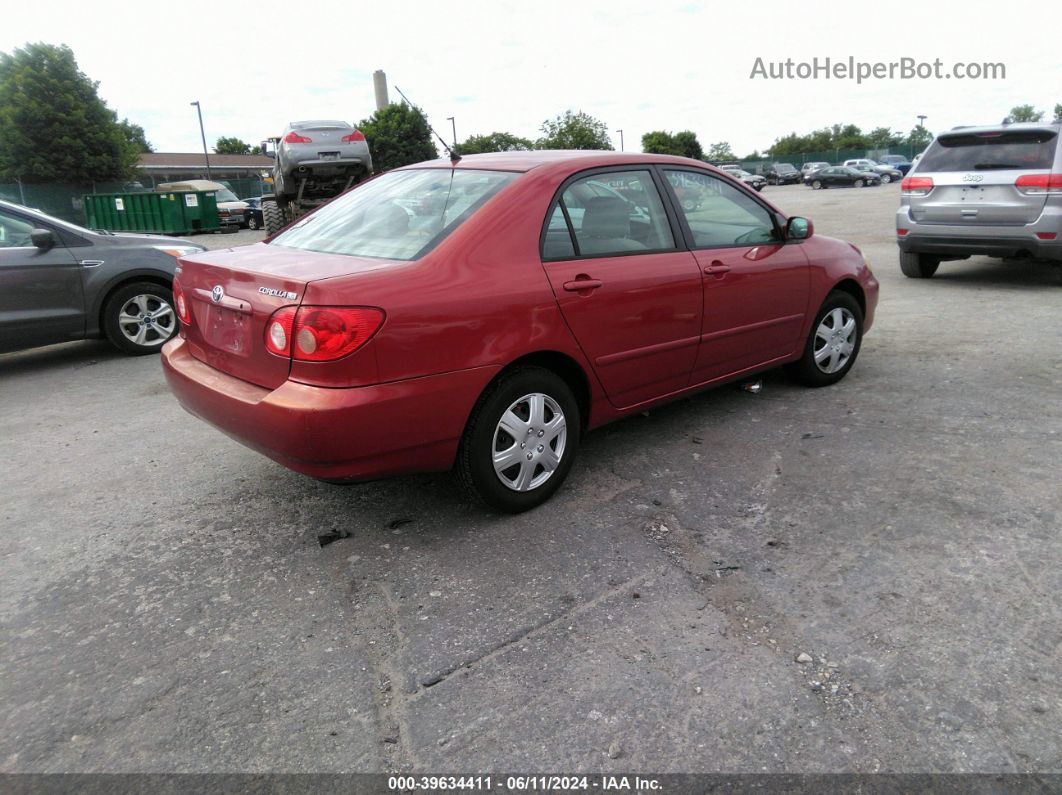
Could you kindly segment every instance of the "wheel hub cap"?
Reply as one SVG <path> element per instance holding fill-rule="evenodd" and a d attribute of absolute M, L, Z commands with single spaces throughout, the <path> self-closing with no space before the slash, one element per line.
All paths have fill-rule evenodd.
<path fill-rule="evenodd" d="M 855 318 L 851 311 L 843 307 L 838 307 L 833 309 L 824 316 L 816 330 L 814 345 L 814 361 L 821 372 L 828 374 L 833 374 L 844 368 L 854 352 L 858 334 Z"/>
<path fill-rule="evenodd" d="M 530 491 L 543 485 L 558 468 L 564 455 L 567 433 L 565 416 L 559 404 L 551 397 L 542 393 L 532 393 L 515 400 L 502 415 L 494 432 L 492 448 L 492 461 L 497 477 L 506 487 L 515 491 Z"/>

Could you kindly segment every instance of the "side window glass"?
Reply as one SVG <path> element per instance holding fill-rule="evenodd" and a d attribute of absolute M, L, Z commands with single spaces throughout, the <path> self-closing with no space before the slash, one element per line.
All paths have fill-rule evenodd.
<path fill-rule="evenodd" d="M 33 229 L 33 225 L 13 216 L 0 212 L 0 248 L 9 247 L 28 247 L 32 245 L 30 235 Z"/>
<path fill-rule="evenodd" d="M 542 259 L 561 259 L 575 257 L 575 251 L 569 229 L 563 213 L 562 207 L 558 204 L 551 215 L 543 242 Z"/>
<path fill-rule="evenodd" d="M 598 256 L 675 249 L 675 241 L 658 191 L 648 170 L 597 173 L 572 183 L 562 194 L 561 200 L 567 210 L 575 234 L 577 254 L 581 256 Z M 550 227 L 555 223 L 551 218 Z"/>
<path fill-rule="evenodd" d="M 739 189 L 710 175 L 692 172 L 667 170 L 665 174 L 678 199 L 679 204 L 693 235 L 695 247 L 751 246 L 778 241 L 775 225 L 769 211 Z"/>

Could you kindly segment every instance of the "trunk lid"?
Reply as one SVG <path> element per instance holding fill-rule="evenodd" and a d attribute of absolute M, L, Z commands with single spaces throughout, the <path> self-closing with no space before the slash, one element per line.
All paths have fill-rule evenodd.
<path fill-rule="evenodd" d="M 184 330 L 193 356 L 221 372 L 269 389 L 277 388 L 289 377 L 291 359 L 271 354 L 265 347 L 265 334 L 269 318 L 281 307 L 301 304 L 307 283 L 313 281 L 386 267 L 387 262 L 365 258 L 305 251 L 260 243 L 235 249 L 197 253 L 181 259 L 178 278 L 194 321 Z"/>
<path fill-rule="evenodd" d="M 1018 177 L 1027 174 L 1047 172 L 1027 169 L 1009 170 L 938 173 L 926 174 L 934 180 L 933 190 L 925 197 L 913 197 L 911 201 L 911 216 L 916 222 L 928 224 L 1018 226 L 1032 223 L 1040 217 L 1046 202 L 1046 194 L 1025 194 L 1014 185 Z"/>

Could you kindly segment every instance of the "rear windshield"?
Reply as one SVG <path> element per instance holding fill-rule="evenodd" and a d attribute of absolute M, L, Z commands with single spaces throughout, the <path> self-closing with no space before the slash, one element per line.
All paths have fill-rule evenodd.
<path fill-rule="evenodd" d="M 787 163 L 781 163 L 776 166 L 776 169 L 780 171 L 796 171 L 795 167 L 791 164 Z"/>
<path fill-rule="evenodd" d="M 273 244 L 292 248 L 329 253 L 403 260 L 417 259 L 432 249 L 502 188 L 518 177 L 517 173 L 459 169 L 413 169 L 387 173 L 334 200 L 276 237 Z"/>
<path fill-rule="evenodd" d="M 1037 131 L 1033 130 L 983 134 L 963 134 L 943 136 L 935 140 L 922 157 L 917 170 L 922 172 L 972 171 L 998 169 L 1047 169 L 1052 167 L 1057 137 L 1053 131 Z"/>

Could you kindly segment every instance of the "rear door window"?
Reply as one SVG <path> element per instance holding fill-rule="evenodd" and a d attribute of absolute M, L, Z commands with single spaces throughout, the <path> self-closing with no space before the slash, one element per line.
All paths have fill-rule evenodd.
<path fill-rule="evenodd" d="M 917 170 L 921 172 L 937 172 L 1021 169 L 1050 169 L 1053 164 L 1057 142 L 1057 134 L 1049 130 L 1015 131 L 943 135 L 936 139 L 922 157 Z"/>
<path fill-rule="evenodd" d="M 572 256 L 609 256 L 675 249 L 675 242 L 662 200 L 649 170 L 624 171 L 597 173 L 574 181 L 564 190 L 550 217 L 543 242 L 542 255 L 544 259 L 560 259 Z M 565 240 L 569 225 L 574 238 Z"/>

